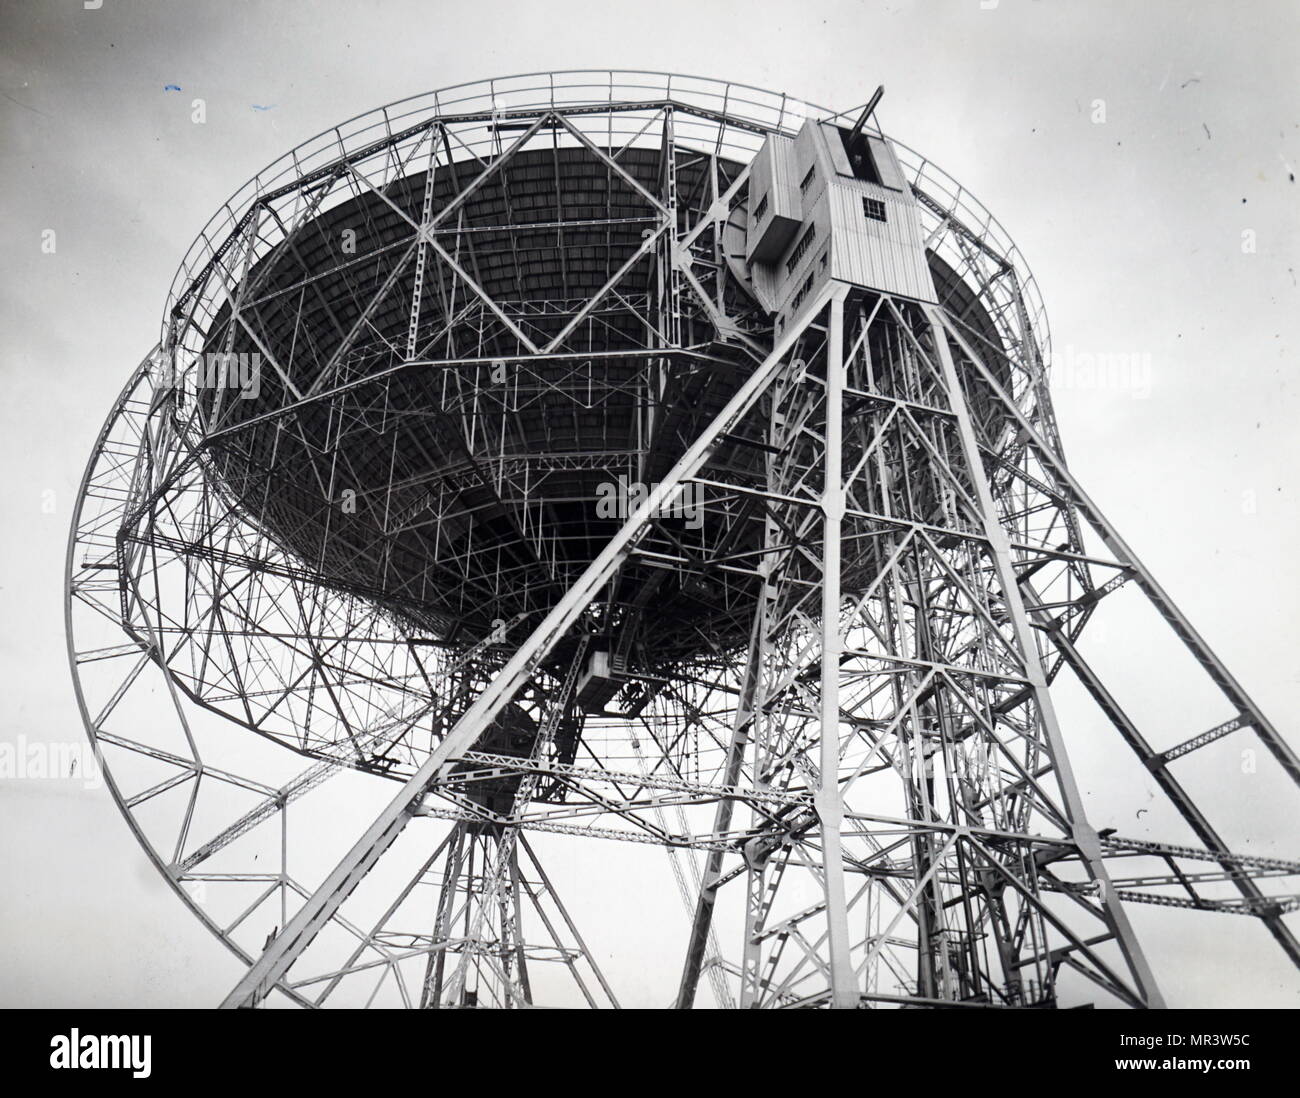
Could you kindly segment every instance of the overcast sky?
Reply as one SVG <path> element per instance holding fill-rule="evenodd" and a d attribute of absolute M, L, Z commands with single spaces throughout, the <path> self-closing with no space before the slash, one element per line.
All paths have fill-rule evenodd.
<path fill-rule="evenodd" d="M 360 111 L 438 86 L 524 71 L 613 67 L 679 71 L 749 83 L 843 110 L 884 84 L 883 127 L 944 167 L 1002 220 L 1033 268 L 1046 303 L 1061 375 L 1055 402 L 1070 466 L 1245 686 L 1295 743 L 1300 699 L 1296 549 L 1300 219 L 1294 178 L 1300 122 L 1300 6 L 1290 2 L 1128 4 L 967 0 L 944 3 L 606 2 L 172 3 L 112 0 L 86 11 L 81 0 L 0 1 L 0 246 L 3 250 L 0 440 L 4 534 L 0 546 L 0 723 L 5 739 L 81 740 L 63 641 L 63 559 L 73 497 L 94 437 L 125 379 L 155 340 L 166 293 L 183 253 L 212 212 L 253 173 L 300 141 Z M 239 967 L 157 879 L 104 790 L 30 779 L 0 784 L 0 1005 L 210 1005 L 229 989 Z M 1145 908 L 1133 914 L 1171 1005 L 1298 1004 L 1300 983 L 1251 922 Z M 1094 353 L 1132 353 L 1151 366 L 1137 386 L 1071 386 L 1069 364 Z M 1287 816 L 1271 815 L 1262 843 L 1300 857 Z M 1127 808 L 1102 801 L 1096 822 L 1136 833 Z M 1129 663 L 1157 700 L 1167 683 Z M 206 99 L 207 123 L 190 122 L 191 98 Z M 1241 799 L 1219 807 L 1249 824 Z M 55 230 L 54 254 L 41 250 L 45 230 Z"/>

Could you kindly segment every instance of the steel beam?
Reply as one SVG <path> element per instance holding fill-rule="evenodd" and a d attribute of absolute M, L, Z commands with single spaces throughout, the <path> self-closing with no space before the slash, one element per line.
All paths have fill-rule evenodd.
<path fill-rule="evenodd" d="M 738 423 L 775 377 L 804 328 L 792 327 L 669 472 L 647 497 L 502 669 L 289 923 L 281 931 L 221 1004 L 223 1008 L 252 1006 L 274 986 L 402 832 L 430 785 L 472 746 L 533 673 L 642 538 L 656 515 L 669 512 L 682 491 L 683 482 L 700 470 L 726 434 Z M 829 287 L 805 316 L 815 318 L 832 296 Z"/>
<path fill-rule="evenodd" d="M 930 318 L 935 349 L 952 406 L 956 413 L 964 458 L 977 496 L 985 534 L 992 549 L 996 572 L 1023 660 L 1062 796 L 1069 818 L 1072 838 L 1090 877 L 1100 885 L 1102 910 L 1124 956 L 1141 997 L 1149 1006 L 1162 1007 L 1164 1003 L 1139 943 L 1107 874 L 1097 833 L 1089 823 L 1069 760 L 1042 663 L 1038 657 L 1035 639 L 1012 561 L 1009 539 L 1000 522 L 984 470 L 965 395 L 950 352 L 943 310 L 932 306 L 925 309 Z"/>
<path fill-rule="evenodd" d="M 823 510 L 820 689 L 820 734 L 818 783 L 814 796 L 822 840 L 822 868 L 828 930 L 831 1006 L 838 1008 L 857 1008 L 859 991 L 850 955 L 842 834 L 844 807 L 840 786 L 840 668 L 844 646 L 841 631 L 841 534 L 846 495 L 842 468 L 844 364 L 844 299 L 848 289 L 841 286 L 831 303 L 826 363 L 823 488 L 821 505 Z"/>

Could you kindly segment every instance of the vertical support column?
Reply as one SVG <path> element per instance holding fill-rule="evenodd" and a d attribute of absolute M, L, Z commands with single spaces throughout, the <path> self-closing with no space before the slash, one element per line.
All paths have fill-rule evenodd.
<path fill-rule="evenodd" d="M 842 844 L 843 803 L 839 786 L 840 751 L 839 684 L 843 643 L 839 625 L 841 594 L 840 578 L 841 530 L 845 506 L 845 492 L 842 469 L 842 416 L 845 370 L 843 350 L 844 296 L 838 293 L 830 305 L 826 365 L 824 478 L 821 505 L 823 513 L 823 568 L 819 778 L 814 800 L 820 823 L 831 982 L 831 1006 L 839 1008 L 856 1008 L 859 998 L 851 961 Z"/>
<path fill-rule="evenodd" d="M 707 948 L 723 863 L 723 850 L 714 849 L 709 852 L 701 881 L 676 1007 L 684 1010 L 693 1006 L 704 956 Z M 761 610 L 765 595 L 761 594 L 751 633 L 750 648 L 725 766 L 723 782 L 728 787 L 738 784 L 752 720 L 755 694 L 762 669 L 761 654 L 763 645 L 765 616 Z M 725 797 L 719 800 L 715 811 L 714 834 L 722 835 L 730 828 L 735 801 Z M 764 585 L 766 581 L 766 566 L 760 566 Z"/>
<path fill-rule="evenodd" d="M 766 867 L 764 860 L 747 866 L 746 873 L 745 927 L 739 1005 L 742 1010 L 756 1007 L 759 991 L 761 955 L 760 943 L 757 938 L 761 922 L 763 897 L 766 885 Z"/>
<path fill-rule="evenodd" d="M 467 831 L 464 823 L 457 823 L 451 833 L 452 839 L 445 862 L 435 921 L 433 948 L 427 960 L 425 977 L 421 998 L 421 1009 L 435 1009 L 440 1008 L 446 963 L 446 944 L 450 938 L 451 924 L 455 907 L 455 895 L 460 876 Z"/>
<path fill-rule="evenodd" d="M 764 715 L 766 676 L 769 672 L 770 610 L 772 605 L 774 576 L 773 554 L 782 534 L 771 507 L 765 509 L 764 552 L 759 568 L 761 586 L 755 618 L 755 632 L 753 652 L 754 694 L 749 700 L 753 733 L 755 743 L 753 777 L 756 787 L 767 788 L 770 784 L 764 777 L 760 761 L 766 754 L 766 728 Z M 742 851 L 744 860 L 745 900 L 744 929 L 739 1001 L 742 1010 L 757 1006 L 760 991 L 762 950 L 760 937 L 767 880 L 767 854 L 755 849 L 759 845 L 752 840 Z M 784 439 L 784 423 L 780 408 L 785 381 L 780 379 L 774 386 L 768 431 L 769 445 L 780 446 Z M 776 465 L 773 454 L 766 455 L 766 482 L 769 490 L 775 489 Z M 756 829 L 761 825 L 758 816 L 751 808 L 751 818 Z"/>
<path fill-rule="evenodd" d="M 524 1005 L 533 1006 L 531 987 L 528 970 L 520 891 L 520 872 L 517 843 L 510 843 L 510 922 L 514 940 L 519 977 L 519 986 L 523 993 Z"/>

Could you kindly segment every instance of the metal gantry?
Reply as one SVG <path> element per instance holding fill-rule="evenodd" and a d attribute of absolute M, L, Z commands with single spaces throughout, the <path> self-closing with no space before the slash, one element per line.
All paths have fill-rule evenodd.
<path fill-rule="evenodd" d="M 1053 1005 L 1090 1001 L 1144 1007 L 1164 1002 L 1126 910 L 1134 902 L 1251 916 L 1300 964 L 1287 916 L 1300 905 L 1300 862 L 1233 852 L 1177 767 L 1210 745 L 1252 734 L 1279 780 L 1260 789 L 1284 803 L 1300 773 L 1294 754 L 1068 472 L 1048 397 L 1046 321 L 1031 276 L 996 220 L 930 162 L 895 144 L 930 268 L 933 301 L 831 277 L 779 318 L 759 303 L 742 256 L 754 156 L 769 138 L 854 119 L 751 88 L 656 73 L 571 73 L 521 77 L 436 92 L 355 119 L 293 151 L 229 201 L 186 258 L 159 339 L 109 416 L 84 480 L 67 561 L 69 645 L 80 705 L 115 798 L 150 857 L 203 921 L 249 964 L 225 1005 L 248 1006 L 278 992 L 301 1004 L 518 1007 L 544 1002 L 618 1006 L 612 947 L 637 958 L 645 928 L 591 926 L 606 867 L 649 845 L 669 852 L 663 880 L 646 881 L 645 920 L 662 921 L 682 898 L 680 946 L 663 1002 L 730 1006 Z M 1108 608 L 1129 599 L 1151 610 L 1152 629 L 1191 655 L 1187 681 L 1149 686 L 1210 696 L 1208 729 L 1142 731 L 1085 652 Z M 1066 750 L 1078 745 L 1053 699 L 1067 671 L 1166 798 L 1170 843 L 1097 830 Z M 563 881 L 544 866 L 578 846 L 587 872 Z M 596 508 L 607 487 L 644 485 L 612 516 Z"/>

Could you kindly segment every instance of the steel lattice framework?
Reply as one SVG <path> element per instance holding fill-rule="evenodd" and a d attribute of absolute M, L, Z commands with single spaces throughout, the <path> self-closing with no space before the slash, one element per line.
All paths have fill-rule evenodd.
<path fill-rule="evenodd" d="M 84 480 L 68 556 L 68 636 L 79 703 L 115 798 L 158 870 L 249 967 L 226 1005 L 252 1005 L 277 990 L 302 1005 L 521 1006 L 544 1001 L 619 1004 L 578 923 L 596 883 L 571 910 L 544 862 L 580 846 L 593 869 L 639 844 L 664 848 L 689 920 L 676 1003 L 695 1004 L 703 980 L 717 1006 L 1053 1005 L 1084 1001 L 1162 1005 L 1125 907 L 1138 902 L 1254 917 L 1298 965 L 1300 949 L 1284 917 L 1300 905 L 1300 862 L 1232 852 L 1178 774 L 1177 761 L 1229 736 L 1253 735 L 1281 776 L 1270 795 L 1293 795 L 1300 762 L 1080 487 L 1066 465 L 1047 393 L 1048 327 L 1032 276 L 997 221 L 930 162 L 894 142 L 924 245 L 933 301 L 829 277 L 786 317 L 763 307 L 741 259 L 754 157 L 769 138 L 855 118 L 735 84 L 644 72 L 529 75 L 442 90 L 360 116 L 302 145 L 244 186 L 200 235 L 177 275 L 157 346 L 135 371 L 101 433 Z M 1124 597 L 1154 612 L 1151 626 L 1191 656 L 1182 690 L 1208 690 L 1212 727 L 1176 737 L 1142 731 L 1083 652 L 1093 619 Z M 1164 794 L 1181 842 L 1128 839 L 1090 826 L 1052 697 L 1062 677 L 1090 696 Z M 613 516 L 595 507 L 603 487 L 633 482 L 648 489 Z M 589 697 L 594 656 L 606 658 L 605 695 Z M 233 382 L 250 358 L 258 366 L 256 393 Z"/>

